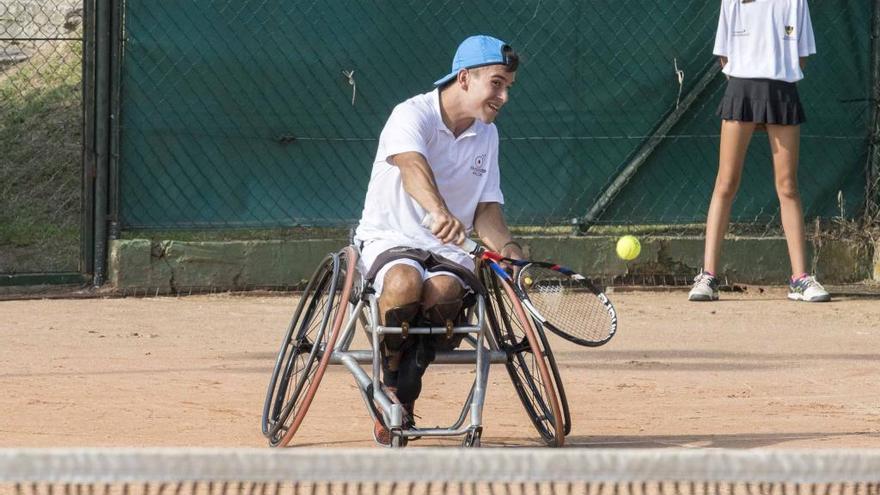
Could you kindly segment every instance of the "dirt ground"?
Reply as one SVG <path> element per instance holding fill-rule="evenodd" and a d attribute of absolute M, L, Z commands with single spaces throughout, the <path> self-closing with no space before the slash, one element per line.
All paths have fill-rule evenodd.
<path fill-rule="evenodd" d="M 616 291 L 611 296 L 620 314 L 620 332 L 608 345 L 595 349 L 580 348 L 551 336 L 571 407 L 573 427 L 566 446 L 595 447 L 670 447 L 787 448 L 880 447 L 880 299 L 844 295 L 827 304 L 790 303 L 781 289 L 753 288 L 746 294 L 725 294 L 718 303 L 687 303 L 684 292 Z M 211 295 L 207 296 L 66 300 L 0 301 L 0 447 L 93 446 L 266 446 L 260 431 L 260 418 L 267 382 L 294 300 L 292 296 Z M 373 445 L 369 417 L 352 378 L 343 367 L 331 366 L 294 445 L 353 447 Z M 538 446 L 538 439 L 515 394 L 504 367 L 493 366 L 484 410 L 484 446 Z M 429 370 L 417 409 L 421 425 L 448 424 L 456 417 L 472 380 L 472 368 L 438 364 Z M 421 440 L 411 445 L 458 444 L 458 440 Z"/>

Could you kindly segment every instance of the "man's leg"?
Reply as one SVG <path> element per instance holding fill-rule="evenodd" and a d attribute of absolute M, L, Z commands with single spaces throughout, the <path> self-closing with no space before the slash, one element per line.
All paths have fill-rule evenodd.
<path fill-rule="evenodd" d="M 464 306 L 465 292 L 462 281 L 456 277 L 448 276 L 437 276 L 426 281 L 426 285 L 432 281 L 437 282 L 433 287 L 434 291 L 429 294 L 427 289 L 423 297 L 423 317 L 434 326 L 446 327 L 459 325 L 463 323 L 462 319 Z M 429 343 L 432 349 L 432 356 L 434 351 L 450 351 L 458 347 L 464 338 L 464 334 L 450 335 L 436 335 L 431 337 Z"/>
<path fill-rule="evenodd" d="M 430 278 L 424 282 L 422 289 L 421 305 L 422 309 L 422 322 L 427 325 L 436 326 L 445 326 L 448 319 L 457 324 L 455 319 L 460 311 L 464 290 L 458 279 L 452 276 L 438 275 Z M 398 386 L 397 395 L 401 402 L 412 415 L 415 400 L 419 397 L 422 385 L 422 378 L 427 368 L 434 358 L 435 347 L 433 342 L 435 338 L 445 339 L 445 337 L 431 337 L 425 336 L 419 338 L 415 347 L 401 353 L 402 358 L 399 364 Z"/>
<path fill-rule="evenodd" d="M 418 268 L 406 264 L 394 264 L 384 274 L 381 293 L 378 301 L 381 324 L 389 326 L 399 326 L 411 324 L 418 317 L 423 287 L 422 275 Z M 398 386 L 398 371 L 402 355 L 402 348 L 405 342 L 401 335 L 384 335 L 383 342 L 383 382 L 395 392 Z"/>
<path fill-rule="evenodd" d="M 423 290 L 423 282 L 421 272 L 414 267 L 407 264 L 395 264 L 385 272 L 383 281 L 382 290 L 378 302 L 382 323 L 386 324 L 386 317 L 394 317 L 397 308 L 402 308 L 421 301 Z M 413 315 L 408 317 L 412 319 Z"/>
<path fill-rule="evenodd" d="M 380 324 L 390 326 L 399 326 L 412 323 L 419 315 L 422 290 L 422 273 L 420 269 L 405 263 L 391 265 L 385 272 L 377 275 L 382 277 L 381 290 L 378 302 Z M 388 393 L 397 395 L 401 359 L 406 350 L 404 346 L 405 342 L 402 335 L 384 335 L 381 345 L 383 364 L 383 382 Z M 386 445 L 391 443 L 391 435 L 379 420 L 374 426 L 374 435 L 379 442 Z"/>
<path fill-rule="evenodd" d="M 446 319 L 454 319 L 460 309 L 464 294 L 464 289 L 458 278 L 448 275 L 438 275 L 428 279 L 424 283 L 421 301 L 425 317 L 434 325 L 444 325 Z M 458 305 L 454 311 L 447 308 Z"/>

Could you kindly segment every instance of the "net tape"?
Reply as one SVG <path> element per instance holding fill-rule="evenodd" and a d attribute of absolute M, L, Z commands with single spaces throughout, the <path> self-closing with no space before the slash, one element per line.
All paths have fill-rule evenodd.
<path fill-rule="evenodd" d="M 285 481 L 394 482 L 448 481 L 453 482 L 503 481 L 508 482 L 600 482 L 619 483 L 672 480 L 686 482 L 777 482 L 800 483 L 880 482 L 880 450 L 747 450 L 644 449 L 640 450 L 573 449 L 559 450 L 533 449 L 483 449 L 471 450 L 430 448 L 402 450 L 350 449 L 306 449 L 288 450 L 248 449 L 163 449 L 0 449 L 0 482 L 117 483 L 123 482 L 238 481 L 269 482 Z"/>

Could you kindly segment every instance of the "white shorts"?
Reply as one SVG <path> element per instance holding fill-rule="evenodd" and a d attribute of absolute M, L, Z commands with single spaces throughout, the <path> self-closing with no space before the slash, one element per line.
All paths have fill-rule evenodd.
<path fill-rule="evenodd" d="M 441 275 L 453 277 L 466 291 L 471 289 L 457 274 L 446 271 L 428 271 L 416 261 L 408 258 L 401 258 L 387 263 L 379 269 L 373 282 L 373 287 L 377 296 L 381 295 L 385 275 L 392 266 L 402 264 L 413 267 L 419 271 L 423 281 Z M 380 254 L 392 248 L 400 246 L 399 242 L 380 240 L 365 241 L 361 251 L 360 262 L 361 273 L 366 274 Z M 440 255 L 462 266 L 468 270 L 474 271 L 475 267 L 474 261 L 462 250 L 446 247 L 442 249 L 428 249 L 434 253 Z"/>

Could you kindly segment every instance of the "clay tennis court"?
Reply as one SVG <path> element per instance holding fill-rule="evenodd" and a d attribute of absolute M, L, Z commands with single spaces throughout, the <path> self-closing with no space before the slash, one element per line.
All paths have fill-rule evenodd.
<path fill-rule="evenodd" d="M 551 336 L 572 411 L 573 429 L 565 445 L 585 447 L 631 447 L 827 448 L 880 446 L 880 366 L 876 363 L 880 341 L 880 300 L 861 296 L 839 296 L 828 305 L 788 302 L 782 289 L 750 287 L 744 294 L 722 293 L 723 301 L 710 304 L 687 303 L 684 292 L 611 292 L 620 315 L 620 332 L 608 345 L 595 349 L 579 348 Z M 282 334 L 295 302 L 294 296 L 209 295 L 182 297 L 0 301 L 0 447 L 83 446 L 266 446 L 259 430 L 265 389 Z M 354 447 L 373 445 L 370 420 L 352 378 L 344 368 L 331 365 L 301 430 L 291 445 Z M 539 441 L 501 365 L 492 368 L 484 415 L 483 446 L 536 446 Z M 422 425 L 448 424 L 457 416 L 473 377 L 469 367 L 438 365 L 430 368 L 416 412 Z M 458 440 L 417 440 L 411 446 L 458 445 Z"/>

